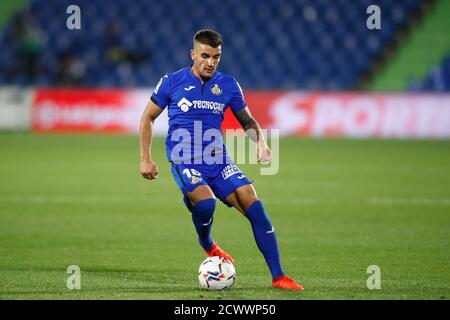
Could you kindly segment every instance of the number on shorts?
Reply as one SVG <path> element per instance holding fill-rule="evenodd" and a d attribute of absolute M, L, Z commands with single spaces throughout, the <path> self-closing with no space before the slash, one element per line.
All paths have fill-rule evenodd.
<path fill-rule="evenodd" d="M 183 170 L 183 175 L 184 173 L 189 180 L 192 176 L 192 175 L 197 176 L 201 176 L 201 173 L 194 169 L 189 169 L 187 168 Z"/>

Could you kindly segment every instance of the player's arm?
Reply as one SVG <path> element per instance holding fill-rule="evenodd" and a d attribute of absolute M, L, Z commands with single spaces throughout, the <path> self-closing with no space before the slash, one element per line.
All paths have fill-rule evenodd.
<path fill-rule="evenodd" d="M 256 142 L 257 148 L 257 156 L 258 162 L 266 162 L 271 160 L 272 156 L 270 148 L 269 148 L 262 132 L 261 128 L 256 120 L 252 116 L 248 107 L 246 107 L 241 110 L 234 113 L 234 114 L 244 130 L 245 130 L 250 139 Z"/>
<path fill-rule="evenodd" d="M 151 154 L 151 148 L 153 133 L 154 120 L 159 116 L 162 111 L 151 99 L 146 107 L 141 118 L 140 127 L 140 171 L 142 176 L 147 179 L 157 179 L 158 170 L 157 165 L 153 162 Z"/>

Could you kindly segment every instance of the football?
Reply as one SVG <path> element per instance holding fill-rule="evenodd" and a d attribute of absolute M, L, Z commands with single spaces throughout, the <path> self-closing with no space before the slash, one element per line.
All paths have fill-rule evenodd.
<path fill-rule="evenodd" d="M 198 276 L 200 284 L 204 289 L 211 290 L 222 290 L 230 288 L 234 284 L 236 276 L 235 266 L 225 258 L 217 256 L 207 257 L 201 264 L 199 268 Z"/>

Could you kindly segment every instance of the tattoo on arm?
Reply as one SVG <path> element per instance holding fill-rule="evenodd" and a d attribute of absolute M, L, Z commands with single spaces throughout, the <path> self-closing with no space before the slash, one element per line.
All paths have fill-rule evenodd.
<path fill-rule="evenodd" d="M 236 113 L 235 114 L 236 117 L 239 122 L 244 130 L 250 129 L 252 128 L 256 129 L 258 128 L 258 124 L 256 122 L 253 118 L 248 109 L 248 107 L 247 107 Z"/>
<path fill-rule="evenodd" d="M 261 136 L 261 129 L 259 125 L 256 121 L 252 116 L 248 108 L 249 107 L 246 107 L 240 111 L 235 113 L 235 115 L 242 127 L 246 132 L 251 139 L 256 142 L 258 141 L 260 136 Z"/>

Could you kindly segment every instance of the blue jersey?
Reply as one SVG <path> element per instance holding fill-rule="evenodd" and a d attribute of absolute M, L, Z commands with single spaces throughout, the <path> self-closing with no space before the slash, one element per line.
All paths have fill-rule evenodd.
<path fill-rule="evenodd" d="M 237 81 L 231 76 L 216 71 L 211 79 L 203 82 L 192 73 L 191 67 L 186 67 L 180 70 L 162 77 L 152 95 L 151 100 L 162 109 L 168 107 L 169 129 L 166 141 L 166 151 L 169 161 L 183 162 L 201 159 L 204 164 L 204 154 L 211 154 L 215 157 L 227 158 L 221 127 L 226 109 L 230 107 L 234 113 L 246 107 L 242 91 Z"/>

